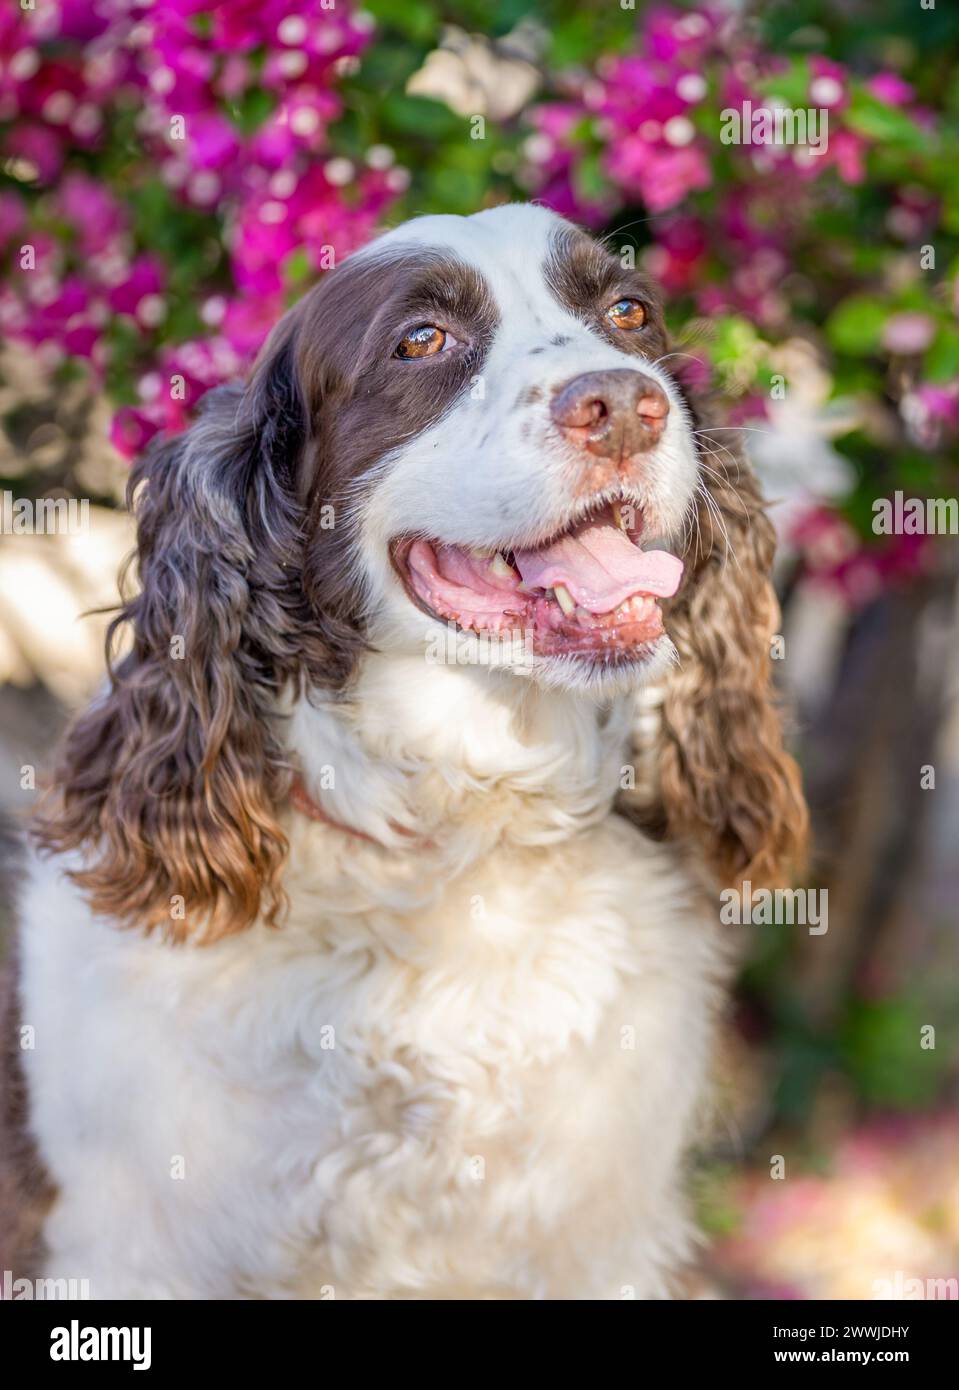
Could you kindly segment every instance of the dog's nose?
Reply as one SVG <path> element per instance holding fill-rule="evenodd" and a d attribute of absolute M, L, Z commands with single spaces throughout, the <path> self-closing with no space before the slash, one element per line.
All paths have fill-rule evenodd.
<path fill-rule="evenodd" d="M 588 373 L 575 377 L 559 390 L 551 404 L 551 416 L 565 437 L 594 456 L 606 458 L 624 458 L 651 449 L 663 434 L 669 411 L 669 403 L 664 391 L 652 378 L 636 370 L 625 368 Z"/>

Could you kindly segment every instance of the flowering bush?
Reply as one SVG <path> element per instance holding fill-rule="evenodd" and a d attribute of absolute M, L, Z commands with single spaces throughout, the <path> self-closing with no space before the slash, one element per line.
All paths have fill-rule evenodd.
<path fill-rule="evenodd" d="M 202 4 L 194 0 L 157 0 L 150 6 L 107 0 L 98 7 L 64 0 L 29 11 L 5 11 L 0 19 L 0 114 L 4 119 L 3 152 L 11 182 L 0 195 L 0 239 L 16 270 L 1 305 L 5 330 L 32 343 L 47 364 L 84 357 L 117 398 L 138 404 L 117 414 L 114 440 L 132 453 L 159 427 L 178 428 L 202 391 L 243 369 L 284 307 L 285 292 L 324 267 L 332 247 L 342 256 L 366 240 L 402 185 L 402 176 L 373 159 L 362 169 L 328 156 L 328 127 L 343 109 L 336 85 L 368 45 L 371 19 L 328 1 Z"/>
<path fill-rule="evenodd" d="M 447 38 L 447 75 L 460 62 L 466 101 L 409 94 L 410 79 L 441 40 L 440 12 L 432 0 L 372 0 L 362 12 L 347 0 L 83 0 L 43 0 L 33 8 L 0 11 L 0 245 L 8 270 L 0 301 L 0 323 L 52 372 L 72 371 L 80 360 L 118 403 L 113 440 L 130 454 L 159 429 L 177 429 L 204 390 L 244 369 L 281 311 L 310 281 L 369 238 L 379 224 L 421 211 L 467 211 L 497 198 L 534 196 L 611 237 L 661 280 L 695 350 L 686 370 L 715 373 L 734 403 L 733 422 L 772 416 L 791 389 L 796 339 L 811 345 L 822 378 L 812 415 L 855 468 L 847 519 L 865 531 L 870 498 L 904 481 L 916 487 L 945 487 L 939 446 L 959 433 L 959 191 L 955 179 L 959 90 L 941 54 L 956 26 L 943 11 L 923 11 L 907 22 L 891 4 L 878 41 L 838 14 L 818 31 L 774 9 L 760 25 L 717 4 L 679 10 L 557 3 L 526 47 L 531 93 L 513 112 L 493 118 L 498 63 L 511 63 L 510 37 L 486 49 L 487 85 Z M 825 112 L 829 135 L 819 152 L 803 144 L 726 142 L 723 114 L 747 106 Z M 489 29 L 486 7 L 464 0 L 456 7 L 466 28 Z"/>

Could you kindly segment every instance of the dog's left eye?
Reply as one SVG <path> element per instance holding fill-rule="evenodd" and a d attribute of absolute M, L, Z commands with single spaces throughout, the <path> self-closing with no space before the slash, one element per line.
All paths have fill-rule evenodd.
<path fill-rule="evenodd" d="M 394 356 L 403 359 L 409 359 L 427 357 L 447 350 L 456 344 L 456 340 L 451 334 L 433 325 L 422 325 L 413 329 L 403 337 L 395 349 Z"/>
<path fill-rule="evenodd" d="M 641 328 L 645 323 L 647 318 L 646 309 L 639 301 L 629 298 L 624 298 L 613 304 L 606 312 L 606 316 L 615 328 L 627 330 Z"/>

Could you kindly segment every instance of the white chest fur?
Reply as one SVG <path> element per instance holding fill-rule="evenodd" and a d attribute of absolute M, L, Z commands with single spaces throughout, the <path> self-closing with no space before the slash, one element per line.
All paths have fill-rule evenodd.
<path fill-rule="evenodd" d="M 49 1274 L 91 1279 L 96 1296 L 331 1297 L 610 1297 L 662 1295 L 689 1242 L 678 1169 L 702 1087 L 720 971 L 720 950 L 699 901 L 672 852 L 651 844 L 593 797 L 520 816 L 529 790 L 490 785 L 457 844 L 391 856 L 304 817 L 291 822 L 290 918 L 281 930 L 260 927 L 210 947 L 174 947 L 91 920 L 82 900 L 51 864 L 36 866 L 23 913 L 24 1008 L 37 1040 L 27 1058 L 34 1130 L 61 1195 L 48 1225 Z M 512 806 L 512 834 L 504 837 L 496 806 Z"/>

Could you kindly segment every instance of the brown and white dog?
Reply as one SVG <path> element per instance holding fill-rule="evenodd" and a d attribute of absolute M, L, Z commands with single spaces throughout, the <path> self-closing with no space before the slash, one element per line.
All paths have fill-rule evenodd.
<path fill-rule="evenodd" d="M 89 1280 L 96 1297 L 605 1298 L 670 1296 L 692 1245 L 681 1172 L 704 1086 L 725 969 L 715 890 L 719 882 L 778 880 L 799 855 L 805 821 L 797 778 L 770 701 L 768 652 L 778 613 L 768 576 L 774 542 L 752 474 L 675 381 L 661 311 L 648 280 L 542 207 L 508 206 L 466 217 L 421 217 L 387 234 L 329 274 L 279 323 L 248 384 L 211 393 L 191 431 L 150 451 L 133 472 L 140 587 L 120 614 L 133 638 L 107 689 L 71 728 L 21 905 L 21 1011 L 36 1044 L 24 1052 L 31 1136 L 56 1193 L 43 1227 L 44 1276 Z"/>

